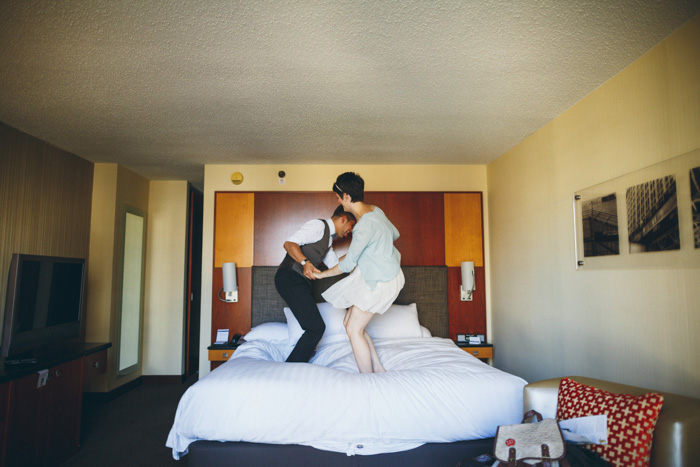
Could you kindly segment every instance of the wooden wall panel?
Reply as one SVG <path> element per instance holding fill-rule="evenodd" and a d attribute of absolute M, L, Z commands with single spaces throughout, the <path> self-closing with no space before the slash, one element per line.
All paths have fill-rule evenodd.
<path fill-rule="evenodd" d="M 255 220 L 254 265 L 259 266 L 276 266 L 280 264 L 286 254 L 283 245 L 286 239 L 307 221 L 313 219 L 330 218 L 338 203 L 335 193 L 329 192 L 298 193 L 259 192 L 255 194 Z M 339 240 L 334 243 L 335 252 L 340 256 L 346 253 L 349 242 L 348 238 Z"/>
<path fill-rule="evenodd" d="M 443 193 L 409 192 L 367 192 L 365 196 L 365 202 L 379 206 L 399 231 L 400 236 L 394 244 L 402 256 L 402 266 L 429 266 L 444 265 L 445 255 L 445 226 Z"/>
<path fill-rule="evenodd" d="M 458 267 L 448 267 L 448 293 L 449 315 L 449 337 L 456 340 L 456 334 L 461 333 L 484 334 L 488 341 L 489 336 L 486 335 L 486 324 L 485 277 L 485 271 L 483 267 L 475 267 L 475 273 L 476 289 L 473 294 L 473 301 L 461 301 L 460 297 L 461 293 L 460 289 L 461 283 L 461 269 Z"/>
<path fill-rule="evenodd" d="M 445 243 L 443 197 L 443 193 L 381 192 L 367 192 L 365 198 L 366 202 L 378 205 L 397 228 L 401 234 L 395 245 L 402 255 L 402 265 L 443 265 L 445 257 L 444 250 Z M 254 264 L 261 266 L 275 266 L 281 262 L 285 253 L 282 246 L 286 238 L 307 221 L 314 218 L 329 217 L 338 204 L 334 193 L 255 193 L 255 227 Z M 345 253 L 350 243 L 349 239 L 342 239 L 333 244 L 339 256 Z"/>
<path fill-rule="evenodd" d="M 449 267 L 458 267 L 462 261 L 474 261 L 476 267 L 484 267 L 483 254 L 483 226 L 482 203 L 482 193 L 444 193 L 445 243 L 445 264 Z"/>
<path fill-rule="evenodd" d="M 247 193 L 216 192 L 215 209 L 214 267 L 220 268 L 223 262 L 235 262 L 239 268 L 244 267 L 251 267 L 253 263 L 254 207 L 254 193 Z"/>
<path fill-rule="evenodd" d="M 9 266 L 12 254 L 17 253 L 88 258 L 89 252 L 93 178 L 94 164 L 57 148 L 0 122 L 0 303 L 4 306 Z M 0 323 L 2 323 L 2 314 L 0 310 Z"/>

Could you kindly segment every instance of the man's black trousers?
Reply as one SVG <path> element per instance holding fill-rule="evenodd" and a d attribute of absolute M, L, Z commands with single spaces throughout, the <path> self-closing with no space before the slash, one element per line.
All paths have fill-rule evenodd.
<path fill-rule="evenodd" d="M 311 281 L 289 268 L 279 268 L 275 276 L 275 285 L 278 292 L 291 310 L 304 331 L 291 354 L 287 358 L 286 362 L 308 362 L 312 356 L 325 330 L 325 325 L 319 311 L 314 298 Z"/>

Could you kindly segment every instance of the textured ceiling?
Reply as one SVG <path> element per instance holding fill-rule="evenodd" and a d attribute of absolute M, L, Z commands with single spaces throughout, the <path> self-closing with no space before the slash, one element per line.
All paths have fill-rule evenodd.
<path fill-rule="evenodd" d="M 700 11 L 700 0 L 614 0 L 519 0 L 269 1 L 69 0 L 63 1 L 1 0 L 0 5 L 0 121 L 94 162 L 117 162 L 151 179 L 187 179 L 202 188 L 204 164 L 237 163 L 485 164 L 498 157 L 605 82 Z"/>

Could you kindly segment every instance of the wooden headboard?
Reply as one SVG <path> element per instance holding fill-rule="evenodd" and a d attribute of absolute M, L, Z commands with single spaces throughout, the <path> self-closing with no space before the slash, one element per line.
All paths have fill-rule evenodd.
<path fill-rule="evenodd" d="M 401 303 L 417 302 L 422 323 L 437 336 L 442 336 L 447 325 L 449 338 L 456 339 L 457 333 L 486 334 L 486 273 L 483 263 L 483 237 L 482 194 L 478 192 L 365 192 L 365 201 L 380 206 L 401 234 L 394 245 L 401 254 L 401 262 L 408 285 L 397 300 Z M 274 289 L 273 280 L 276 269 L 286 254 L 283 245 L 286 239 L 308 220 L 328 216 L 337 206 L 337 198 L 330 192 L 275 192 L 216 192 L 215 197 L 214 263 L 212 274 L 212 307 L 211 338 L 213 343 L 218 329 L 229 329 L 230 333 L 247 333 L 253 325 L 268 321 L 283 321 L 282 309 L 285 305 Z M 233 303 L 222 302 L 217 295 L 223 286 L 222 265 L 226 262 L 236 262 L 240 301 Z M 461 261 L 475 261 L 476 288 L 472 301 L 460 301 Z M 339 257 L 346 253 L 351 238 L 334 240 L 333 248 Z M 436 285 L 435 270 L 446 267 L 447 284 Z M 320 290 L 329 287 L 318 283 L 317 299 L 320 303 Z"/>
<path fill-rule="evenodd" d="M 446 266 L 402 266 L 405 279 L 405 285 L 395 303 L 404 305 L 412 303 L 416 303 L 421 324 L 431 331 L 433 336 L 440 337 L 448 337 L 449 330 L 448 305 L 448 275 Z M 287 305 L 277 292 L 274 283 L 274 277 L 277 270 L 276 266 L 254 266 L 252 270 L 251 325 L 255 326 L 267 322 L 286 322 L 283 309 Z M 333 284 L 346 276 L 342 275 L 331 278 L 313 281 L 314 293 L 317 303 L 324 302 L 320 294 Z"/>

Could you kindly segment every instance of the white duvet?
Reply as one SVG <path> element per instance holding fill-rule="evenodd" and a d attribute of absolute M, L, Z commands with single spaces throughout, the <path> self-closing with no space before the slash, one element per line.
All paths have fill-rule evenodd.
<path fill-rule="evenodd" d="M 373 454 L 411 449 L 427 442 L 447 442 L 493 437 L 499 425 L 520 423 L 522 416 L 522 394 L 525 380 L 489 366 L 460 349 L 449 339 L 448 338 L 375 339 L 375 346 L 387 372 L 380 374 L 359 374 L 347 338 L 321 344 L 310 363 L 284 363 L 292 347 L 265 341 L 247 342 L 238 348 L 232 358 L 188 389 L 181 399 L 166 445 L 171 448 L 176 459 L 187 452 L 189 444 L 198 440 L 209 440 L 308 445 L 320 449 L 353 454 Z"/>

